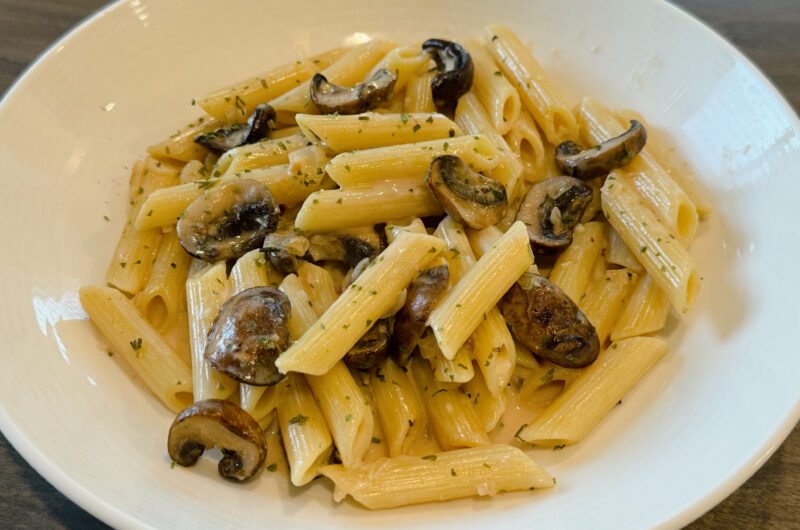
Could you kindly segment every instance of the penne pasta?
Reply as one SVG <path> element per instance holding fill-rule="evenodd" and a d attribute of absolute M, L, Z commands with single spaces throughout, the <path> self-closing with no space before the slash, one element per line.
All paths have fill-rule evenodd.
<path fill-rule="evenodd" d="M 668 350 L 668 345 L 664 340 L 648 337 L 636 337 L 616 342 L 600 354 L 597 360 L 584 371 L 548 408 L 530 424 L 519 432 L 519 437 L 526 442 L 538 445 L 569 445 L 579 442 L 622 398 L 636 383 Z"/>
<path fill-rule="evenodd" d="M 577 125 L 573 116 L 554 87 L 549 77 L 534 58 L 530 51 L 509 28 L 498 25 L 491 25 L 486 28 L 487 48 L 504 76 L 517 88 L 523 105 L 533 117 L 551 144 L 558 145 L 564 141 L 577 138 Z"/>
<path fill-rule="evenodd" d="M 360 114 L 346 116 L 299 114 L 295 117 L 304 136 L 336 153 L 428 141 L 449 138 L 462 133 L 455 123 L 445 116 L 436 112 L 428 113 L 395 113 L 380 114 L 373 111 Z"/>
<path fill-rule="evenodd" d="M 431 82 L 435 74 L 431 72 L 425 72 L 410 79 L 406 88 L 403 108 L 406 112 L 415 113 L 430 113 L 438 111 L 434 102 L 431 86 Z"/>
<path fill-rule="evenodd" d="M 492 129 L 501 135 L 506 134 L 519 116 L 521 106 L 519 94 L 495 64 L 491 56 L 476 39 L 470 39 L 464 46 L 471 56 L 474 66 L 473 91 L 490 118 Z"/>
<path fill-rule="evenodd" d="M 326 372 L 348 352 L 358 340 L 394 303 L 398 294 L 444 248 L 444 243 L 435 237 L 404 232 L 375 259 L 373 265 L 365 270 L 357 280 L 330 307 L 319 319 L 318 323 L 307 332 L 278 358 L 276 365 L 281 372 L 297 371 L 314 375 L 320 375 Z"/>
<path fill-rule="evenodd" d="M 380 460 L 355 470 L 345 470 L 340 464 L 323 467 L 321 472 L 335 483 L 334 498 L 341 501 L 348 494 L 367 508 L 380 509 L 481 495 L 494 496 L 501 492 L 553 487 L 555 481 L 520 449 L 505 445 L 488 445 L 480 447 L 450 451 L 419 457 L 405 456 Z"/>
<path fill-rule="evenodd" d="M 670 303 L 665 293 L 653 280 L 649 274 L 643 274 L 623 308 L 611 333 L 611 340 L 616 341 L 635 336 L 656 332 L 662 329 L 666 324 L 670 309 Z"/>
<path fill-rule="evenodd" d="M 189 369 L 167 343 L 139 313 L 131 301 L 122 292 L 110 287 L 87 286 L 79 290 L 80 302 L 92 321 L 110 342 L 113 352 L 119 354 L 144 382 L 149 389 L 172 411 L 179 412 L 192 402 L 192 376 Z"/>
<path fill-rule="evenodd" d="M 561 288 L 573 301 L 577 301 L 585 291 L 590 280 L 595 263 L 600 259 L 606 247 L 604 223 L 600 222 L 591 222 L 576 226 L 573 232 L 573 240 L 569 247 L 560 254 L 549 276 L 549 280 Z"/>

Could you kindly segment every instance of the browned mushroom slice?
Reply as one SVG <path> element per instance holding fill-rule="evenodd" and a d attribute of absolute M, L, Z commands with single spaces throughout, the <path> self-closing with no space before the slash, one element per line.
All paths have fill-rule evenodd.
<path fill-rule="evenodd" d="M 564 142 L 558 146 L 555 157 L 559 168 L 566 174 L 583 180 L 607 174 L 614 169 L 626 165 L 644 148 L 647 138 L 646 128 L 637 120 L 631 120 L 631 126 L 625 133 L 605 141 L 597 146 L 584 150 L 578 145 L 571 141 Z"/>
<path fill-rule="evenodd" d="M 249 251 L 259 247 L 267 234 L 275 230 L 280 213 L 280 208 L 267 187 L 255 180 L 241 179 L 217 185 L 209 189 L 188 206 L 177 224 L 177 234 L 182 247 L 190 254 L 200 259 L 212 262 L 237 258 Z"/>
<path fill-rule="evenodd" d="M 435 105 L 440 112 L 450 115 L 454 112 L 459 98 L 471 89 L 474 73 L 474 66 L 470 54 L 461 46 L 457 43 L 440 39 L 429 39 L 421 45 L 424 52 L 432 54 L 435 61 L 438 72 L 431 81 L 431 87 Z"/>
<path fill-rule="evenodd" d="M 379 234 L 371 227 L 364 227 L 344 230 L 323 234 L 316 234 L 309 237 L 310 246 L 308 252 L 314 262 L 327 260 L 343 262 L 353 267 L 365 258 L 372 258 L 378 255 L 381 251 Z"/>
<path fill-rule="evenodd" d="M 268 136 L 271 129 L 275 127 L 276 112 L 269 104 L 259 104 L 246 123 L 236 124 L 229 128 L 222 128 L 194 137 L 195 142 L 205 147 L 214 154 L 221 154 L 228 150 L 242 145 L 254 143 Z"/>
<path fill-rule="evenodd" d="M 389 352 L 390 337 L 392 332 L 393 318 L 379 319 L 347 353 L 344 358 L 344 362 L 349 366 L 354 368 L 366 370 L 372 368 L 386 358 Z"/>
<path fill-rule="evenodd" d="M 549 178 L 537 183 L 529 190 L 520 206 L 516 219 L 526 225 L 530 241 L 534 250 L 540 253 L 559 251 L 569 246 L 572 241 L 572 230 L 581 220 L 587 207 L 592 201 L 594 190 L 577 178 L 562 176 Z"/>
<path fill-rule="evenodd" d="M 508 204 L 506 191 L 502 183 L 489 178 L 473 170 L 461 158 L 451 155 L 443 155 L 435 158 L 429 168 L 426 179 L 434 197 L 446 212 L 457 221 L 474 229 L 482 229 L 495 224 L 502 219 Z"/>
<path fill-rule="evenodd" d="M 500 308 L 515 338 L 530 349 L 537 355 L 557 365 L 570 368 L 579 368 L 589 365 L 596 359 L 600 348 L 599 339 L 594 327 L 571 299 L 557 286 L 541 276 L 531 275 L 530 288 L 524 289 L 516 282 L 501 300 Z"/>
<path fill-rule="evenodd" d="M 407 362 L 425 330 L 427 320 L 438 301 L 444 293 L 448 285 L 449 279 L 449 269 L 447 265 L 441 265 L 423 271 L 414 279 L 409 289 L 405 305 L 396 315 L 392 346 L 392 357 L 398 364 L 403 365 Z"/>
<path fill-rule="evenodd" d="M 225 478 L 239 482 L 252 478 L 264 463 L 267 452 L 265 437 L 258 423 L 246 412 L 238 406 L 228 401 L 216 399 L 208 399 L 194 403 L 179 413 L 169 429 L 168 442 L 168 454 L 180 466 L 193 466 L 205 450 L 216 446 L 222 451 L 223 456 L 218 465 L 219 473 Z"/>
<path fill-rule="evenodd" d="M 291 307 L 288 297 L 279 290 L 267 287 L 255 287 L 243 291 L 230 298 L 222 307 L 210 330 L 205 352 L 205 358 L 214 369 L 242 383 L 259 386 L 274 385 L 285 376 L 279 372 L 274 363 L 277 358 L 289 345 L 288 323 Z"/>
<path fill-rule="evenodd" d="M 312 79 L 310 86 L 310 96 L 320 112 L 324 114 L 336 113 L 345 115 L 358 114 L 376 108 L 390 96 L 397 80 L 397 76 L 384 69 L 380 69 L 373 74 L 371 78 L 352 87 L 342 87 L 328 82 L 324 75 L 318 73 Z"/>

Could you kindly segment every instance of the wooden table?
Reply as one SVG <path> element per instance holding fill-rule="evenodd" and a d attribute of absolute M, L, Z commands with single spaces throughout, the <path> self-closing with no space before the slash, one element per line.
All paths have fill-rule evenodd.
<path fill-rule="evenodd" d="M 677 3 L 703 20 L 736 45 L 758 65 L 773 81 L 796 109 L 800 109 L 800 0 L 678 0 Z M 718 506 L 691 525 L 692 530 L 730 528 L 800 528 L 800 428 L 796 428 L 787 440 L 753 477 Z M 105 4 L 105 0 L 0 0 L 0 93 L 4 92 L 26 66 L 63 33 Z M 107 527 L 67 499 L 36 473 L 0 435 L 0 528 L 103 528 Z"/>

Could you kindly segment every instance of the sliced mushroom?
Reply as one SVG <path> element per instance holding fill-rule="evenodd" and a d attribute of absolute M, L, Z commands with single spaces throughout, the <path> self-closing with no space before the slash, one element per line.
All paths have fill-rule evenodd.
<path fill-rule="evenodd" d="M 269 104 L 259 104 L 249 118 L 246 123 L 236 124 L 229 128 L 222 128 L 194 137 L 195 142 L 205 147 L 214 154 L 220 155 L 228 150 L 242 145 L 254 143 L 268 136 L 271 129 L 275 127 L 276 112 Z"/>
<path fill-rule="evenodd" d="M 344 357 L 344 361 L 348 366 L 359 369 L 366 370 L 372 368 L 386 358 L 389 352 L 390 339 L 392 334 L 393 318 L 387 318 L 385 319 L 379 319 L 359 340 L 349 351 Z"/>
<path fill-rule="evenodd" d="M 592 202 L 594 190 L 582 181 L 572 177 L 561 176 L 546 179 L 537 183 L 530 189 L 520 206 L 516 219 L 526 225 L 530 241 L 534 250 L 540 253 L 546 253 L 562 250 L 571 244 L 573 228 L 580 222 L 586 209 Z"/>
<path fill-rule="evenodd" d="M 316 234 L 309 237 L 310 246 L 309 253 L 313 261 L 331 260 L 343 262 L 353 267 L 365 258 L 372 258 L 379 254 L 381 249 L 380 237 L 372 227 L 365 227 L 338 231 L 325 234 Z"/>
<path fill-rule="evenodd" d="M 262 246 L 268 259 L 275 270 L 284 275 L 294 273 L 296 273 L 299 266 L 299 260 L 308 252 L 310 245 L 309 240 L 305 237 L 301 235 L 293 233 L 273 232 L 265 237 L 264 242 Z"/>
<path fill-rule="evenodd" d="M 439 111 L 449 115 L 453 114 L 459 98 L 471 89 L 474 73 L 474 66 L 470 54 L 459 44 L 449 41 L 438 39 L 429 39 L 423 43 L 422 48 L 424 52 L 432 54 L 437 66 L 438 73 L 434 76 L 431 82 L 432 93 L 436 107 Z"/>
<path fill-rule="evenodd" d="M 443 155 L 435 158 L 429 168 L 426 179 L 434 197 L 440 204 L 447 214 L 460 223 L 465 224 L 474 229 L 482 229 L 495 224 L 503 218 L 508 202 L 506 191 L 502 183 L 486 177 L 470 168 L 461 158 L 451 155 Z"/>
<path fill-rule="evenodd" d="M 215 185 L 188 206 L 177 224 L 177 234 L 182 247 L 190 254 L 200 259 L 211 262 L 237 258 L 249 251 L 261 246 L 266 235 L 275 230 L 281 210 L 266 186 L 254 180 L 242 179 Z"/>
<path fill-rule="evenodd" d="M 599 145 L 583 150 L 577 143 L 570 141 L 564 142 L 557 147 L 555 156 L 558 166 L 565 174 L 582 179 L 588 179 L 607 174 L 614 169 L 626 165 L 644 148 L 647 138 L 646 128 L 637 120 L 631 120 L 629 129 L 623 134 L 605 141 Z"/>
<path fill-rule="evenodd" d="M 204 354 L 205 358 L 214 369 L 242 383 L 259 386 L 275 385 L 286 375 L 280 373 L 275 365 L 275 359 L 289 346 L 289 331 L 288 324 L 291 307 L 288 297 L 281 291 L 268 287 L 254 287 L 243 291 L 233 296 L 223 305 L 210 330 Z"/>
<path fill-rule="evenodd" d="M 449 269 L 447 265 L 440 265 L 421 272 L 413 281 L 409 289 L 405 305 L 396 315 L 391 352 L 394 360 L 401 366 L 406 364 L 424 332 L 427 320 L 437 303 L 447 288 L 449 280 Z"/>
<path fill-rule="evenodd" d="M 594 327 L 571 299 L 557 286 L 541 276 L 531 274 L 530 289 L 524 289 L 516 282 L 502 299 L 500 308 L 515 338 L 539 356 L 557 365 L 569 368 L 579 368 L 591 364 L 597 357 L 600 347 L 599 339 Z"/>
<path fill-rule="evenodd" d="M 329 82 L 324 75 L 318 73 L 312 79 L 310 86 L 310 96 L 320 112 L 324 114 L 338 113 L 343 115 L 358 114 L 376 108 L 390 96 L 397 80 L 397 76 L 385 69 L 380 69 L 373 74 L 371 78 L 350 88 L 336 85 Z"/>
<path fill-rule="evenodd" d="M 365 257 L 349 270 L 344 279 L 344 285 L 348 286 L 351 284 L 366 270 L 370 263 L 371 258 Z"/>
<path fill-rule="evenodd" d="M 245 411 L 238 406 L 228 401 L 216 399 L 208 399 L 193 403 L 177 415 L 170 428 L 168 438 L 168 454 L 180 466 L 191 466 L 195 464 L 204 451 L 215 446 L 221 449 L 223 456 L 218 465 L 219 473 L 225 478 L 240 482 L 252 478 L 262 466 L 266 458 L 267 450 L 265 437 L 258 423 Z"/>

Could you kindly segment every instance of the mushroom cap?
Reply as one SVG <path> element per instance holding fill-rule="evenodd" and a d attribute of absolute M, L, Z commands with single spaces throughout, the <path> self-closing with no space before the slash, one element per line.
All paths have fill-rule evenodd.
<path fill-rule="evenodd" d="M 599 339 L 594 327 L 571 299 L 558 286 L 538 275 L 531 275 L 528 289 L 524 289 L 516 282 L 503 297 L 500 306 L 502 313 L 509 325 L 515 338 L 537 355 L 557 365 L 569 368 L 579 368 L 591 364 L 597 357 L 600 347 Z"/>
<path fill-rule="evenodd" d="M 267 450 L 265 437 L 258 423 L 245 411 L 238 406 L 228 401 L 216 399 L 208 399 L 193 403 L 177 415 L 170 427 L 168 438 L 168 454 L 180 466 L 193 466 L 204 451 L 215 446 L 219 447 L 224 455 L 218 466 L 219 473 L 225 478 L 239 482 L 252 478 L 262 466 L 266 458 Z"/>
<path fill-rule="evenodd" d="M 448 215 L 457 221 L 474 229 L 482 229 L 497 223 L 502 219 L 508 204 L 507 194 L 504 185 L 473 170 L 461 158 L 451 155 L 442 155 L 434 158 L 427 173 L 426 180 L 433 195 Z"/>
<path fill-rule="evenodd" d="M 261 103 L 256 107 L 246 123 L 235 124 L 229 128 L 220 128 L 210 132 L 199 135 L 194 138 L 195 142 L 203 146 L 213 153 L 220 155 L 228 150 L 242 145 L 254 143 L 268 136 L 270 131 L 275 125 L 276 113 L 270 105 Z"/>
<path fill-rule="evenodd" d="M 393 318 L 379 319 L 359 340 L 348 352 L 343 359 L 348 366 L 358 369 L 367 370 L 372 368 L 385 359 L 388 355 L 393 323 Z"/>
<path fill-rule="evenodd" d="M 376 108 L 390 96 L 397 80 L 397 76 L 385 69 L 379 69 L 368 79 L 352 87 L 343 87 L 330 83 L 324 75 L 317 73 L 312 79 L 310 86 L 310 96 L 321 114 L 329 114 L 336 113 L 344 115 L 358 114 Z"/>
<path fill-rule="evenodd" d="M 371 227 L 364 227 L 337 231 L 323 234 L 314 234 L 309 237 L 310 246 L 308 252 L 314 262 L 327 260 L 343 262 L 354 268 L 364 258 L 373 258 L 381 252 L 381 240 L 377 232 Z"/>
<path fill-rule="evenodd" d="M 646 128 L 637 120 L 631 120 L 629 129 L 619 136 L 609 139 L 594 147 L 584 150 L 577 144 L 571 141 L 564 142 L 557 147 L 555 157 L 558 167 L 567 175 L 585 180 L 608 174 L 614 169 L 628 164 L 645 146 L 647 138 Z"/>
<path fill-rule="evenodd" d="M 460 44 L 442 39 L 429 39 L 421 45 L 424 52 L 432 54 L 433 58 L 436 63 L 438 72 L 431 81 L 431 87 L 435 105 L 439 111 L 449 115 L 453 114 L 459 98 L 471 89 L 474 73 L 474 66 L 470 55 Z"/>
<path fill-rule="evenodd" d="M 447 265 L 440 265 L 426 270 L 417 275 L 409 288 L 405 304 L 401 310 L 396 314 L 392 345 L 392 357 L 401 366 L 407 363 L 424 332 L 428 318 L 439 300 L 446 290 L 449 282 L 449 269 Z"/>
<path fill-rule="evenodd" d="M 280 208 L 267 187 L 259 182 L 251 179 L 242 179 L 214 185 L 189 205 L 177 224 L 176 231 L 182 247 L 190 254 L 197 258 L 211 262 L 238 258 L 249 251 L 261 246 L 266 235 L 276 229 L 280 213 Z"/>
<path fill-rule="evenodd" d="M 585 211 L 592 202 L 595 191 L 581 180 L 572 177 L 560 176 L 546 179 L 534 184 L 528 192 L 520 205 L 516 218 L 525 224 L 531 244 L 534 250 L 540 253 L 545 253 L 563 250 L 572 243 L 572 229 L 581 221 Z"/>
<path fill-rule="evenodd" d="M 280 373 L 275 365 L 275 360 L 289 345 L 289 333 L 288 324 L 291 308 L 288 297 L 281 291 L 268 287 L 254 287 L 238 293 L 225 302 L 210 329 L 204 357 L 214 369 L 242 383 L 259 386 L 274 385 L 286 376 Z"/>

